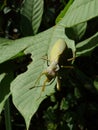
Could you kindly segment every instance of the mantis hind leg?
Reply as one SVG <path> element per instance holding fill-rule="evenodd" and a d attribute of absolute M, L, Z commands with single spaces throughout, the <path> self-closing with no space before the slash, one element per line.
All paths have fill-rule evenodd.
<path fill-rule="evenodd" d="M 59 77 L 57 77 L 57 83 L 56 87 L 59 92 L 61 89 L 61 83 Z"/>
<path fill-rule="evenodd" d="M 75 60 L 75 57 L 74 57 L 67 59 L 67 61 L 71 61 Z"/>
<path fill-rule="evenodd" d="M 71 66 L 61 66 L 61 68 L 73 69 L 74 67 L 70 65 Z"/>
<path fill-rule="evenodd" d="M 73 69 L 74 67 L 70 65 L 68 66 L 63 66 L 62 64 L 61 68 L 64 68 Z M 74 61 L 75 59 L 75 57 L 74 57 L 67 59 L 67 61 Z"/>

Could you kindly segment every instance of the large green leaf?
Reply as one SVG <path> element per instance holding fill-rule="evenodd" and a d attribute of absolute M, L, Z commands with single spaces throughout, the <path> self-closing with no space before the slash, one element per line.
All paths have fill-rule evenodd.
<path fill-rule="evenodd" d="M 32 26 L 34 34 L 36 34 L 40 25 L 42 17 L 43 11 L 43 0 L 25 0 L 25 1 L 21 10 L 21 14 L 22 14 L 27 17 L 32 24 Z M 26 28 L 28 26 L 27 24 Z"/>
<path fill-rule="evenodd" d="M 61 20 L 59 24 L 66 27 L 70 27 L 74 25 L 77 25 L 78 24 L 86 21 L 93 18 L 94 17 L 98 16 L 98 9 L 97 4 L 98 6 L 98 0 L 75 0 L 71 6 L 70 7 L 63 19 Z"/>
<path fill-rule="evenodd" d="M 75 50 L 74 41 L 70 40 L 65 36 L 64 32 L 64 28 L 59 26 L 56 26 L 44 32 L 43 33 L 36 36 L 37 37 L 32 37 L 33 41 L 31 46 L 24 51 L 27 55 L 27 53 L 31 53 L 32 55 L 33 62 L 28 66 L 28 70 L 24 73 L 19 76 L 12 82 L 11 86 L 11 90 L 13 98 L 13 101 L 16 107 L 20 112 L 23 116 L 25 120 L 28 129 L 30 122 L 30 121 L 33 115 L 34 115 L 38 108 L 40 104 L 47 96 L 52 94 L 54 91 L 55 81 L 52 83 L 51 84 L 49 83 L 47 87 L 46 85 L 45 91 L 41 93 L 41 86 L 42 86 L 44 81 L 46 77 L 45 76 L 41 77 L 41 78 L 37 84 L 35 85 L 34 85 L 36 80 L 42 72 L 43 71 L 47 68 L 47 61 L 45 61 L 41 58 L 49 54 L 51 48 L 55 42 L 57 40 L 60 38 L 64 38 L 69 47 L 72 48 L 74 52 Z M 34 88 L 30 89 L 30 88 L 34 86 Z"/>

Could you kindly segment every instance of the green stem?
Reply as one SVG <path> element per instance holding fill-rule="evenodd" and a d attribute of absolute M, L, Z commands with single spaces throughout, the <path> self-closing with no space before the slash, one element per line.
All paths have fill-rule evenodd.
<path fill-rule="evenodd" d="M 5 108 L 4 112 L 5 118 L 5 122 L 6 130 L 12 130 L 11 123 L 10 110 L 10 105 L 9 100 L 8 98 L 5 104 Z"/>

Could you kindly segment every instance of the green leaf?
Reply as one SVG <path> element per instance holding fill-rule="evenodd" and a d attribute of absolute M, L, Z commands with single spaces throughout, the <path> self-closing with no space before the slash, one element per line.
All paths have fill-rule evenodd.
<path fill-rule="evenodd" d="M 21 14 L 20 25 L 20 27 L 22 34 L 23 37 L 30 36 L 34 35 L 33 34 L 33 30 L 31 21 L 25 16 Z"/>
<path fill-rule="evenodd" d="M 68 101 L 64 98 L 63 98 L 60 105 L 60 110 L 68 110 L 69 106 Z"/>
<path fill-rule="evenodd" d="M 8 60 L 14 58 L 12 57 L 16 57 L 14 56 L 19 54 L 18 53 L 23 51 L 29 46 L 30 46 L 31 43 L 32 45 L 32 38 L 31 40 L 28 36 L 27 38 L 23 38 L 16 40 L 6 40 L 5 38 L 4 42 L 2 38 L 1 42 L 2 42 L 0 45 L 0 63 L 2 63 Z"/>
<path fill-rule="evenodd" d="M 6 62 L 2 63 L 4 64 L 0 64 L 0 113 L 1 113 L 4 107 L 6 101 L 9 97 L 11 93 L 10 92 L 10 84 L 14 77 L 13 74 L 12 70 L 16 68 L 13 67 L 14 63 L 13 65 L 10 61 Z"/>
<path fill-rule="evenodd" d="M 32 27 L 34 34 L 36 34 L 40 25 L 42 17 L 43 11 L 43 0 L 25 0 L 24 4 L 21 10 L 21 14 L 27 17 L 30 22 L 32 23 Z M 26 29 L 28 25 L 29 24 L 27 24 Z"/>
<path fill-rule="evenodd" d="M 7 7 L 7 3 L 6 0 L 2 1 L 0 3 L 0 11 L 2 11 L 3 10 L 6 5 Z"/>
<path fill-rule="evenodd" d="M 63 19 L 61 20 L 59 24 L 66 27 L 71 27 L 78 24 L 86 21 L 98 16 L 98 9 L 97 4 L 98 6 L 98 0 L 84 0 L 86 1 L 82 0 L 75 0 L 71 6 L 70 7 Z"/>
<path fill-rule="evenodd" d="M 89 38 L 81 42 L 76 45 L 76 56 L 78 57 L 79 56 L 86 55 L 90 55 L 93 49 L 98 46 L 98 31 L 96 34 Z"/>
<path fill-rule="evenodd" d="M 0 101 L 0 114 L 2 112 L 4 104 L 4 102 Z M 1 83 L 1 82 L 5 75 L 5 73 L 2 73 L 0 76 L 0 85 Z M 0 87 L 1 89 L 1 84 Z M 1 93 L 1 90 L 0 92 Z M 1 97 L 1 94 L 0 95 Z M 0 97 L 0 99 L 1 99 L 1 98 Z"/>
<path fill-rule="evenodd" d="M 85 23 L 81 23 L 72 27 L 68 28 L 65 29 L 66 35 L 71 39 L 76 40 L 74 41 L 79 41 L 85 33 L 87 26 L 87 22 L 83 22 Z"/>
<path fill-rule="evenodd" d="M 35 86 L 35 83 L 39 76 L 47 67 L 47 61 L 45 61 L 41 58 L 47 55 L 49 55 L 50 50 L 55 42 L 60 38 L 64 38 L 66 42 L 70 48 L 75 51 L 75 48 L 74 41 L 71 40 L 66 37 L 64 33 L 64 28 L 59 26 L 56 26 L 34 37 L 31 37 L 32 40 L 28 39 L 31 41 L 33 40 L 32 45 L 23 52 L 26 53 L 31 53 L 32 55 L 33 62 L 28 66 L 28 70 L 24 73 L 20 75 L 12 82 L 11 86 L 11 90 L 13 99 L 13 103 L 23 116 L 25 120 L 27 128 L 27 129 L 29 128 L 30 120 L 37 110 L 40 104 L 47 96 L 52 94 L 56 91 L 54 89 L 56 82 L 56 80 L 50 84 L 50 83 L 47 84 L 44 92 L 41 93 L 43 82 L 45 81 L 46 77 L 44 76 L 42 76 L 37 84 Z M 31 89 L 30 89 L 31 87 L 35 87 Z"/>
<path fill-rule="evenodd" d="M 5 42 L 12 41 L 12 40 L 4 38 L 1 38 L 0 36 L 0 44 L 3 44 L 4 43 L 5 45 Z M 0 46 L 1 46 L 2 45 L 0 45 Z"/>
<path fill-rule="evenodd" d="M 61 22 L 61 20 L 65 15 L 70 6 L 73 2 L 75 0 L 69 0 L 68 4 L 66 5 L 65 6 L 65 7 L 60 13 L 57 17 L 56 20 L 56 25 L 60 20 Z"/>
<path fill-rule="evenodd" d="M 77 99 L 81 97 L 81 95 L 79 90 L 76 86 L 74 89 L 74 94 Z"/>
<path fill-rule="evenodd" d="M 2 73 L 0 76 L 0 114 L 2 111 L 6 101 L 9 97 L 11 93 L 10 92 L 10 84 L 13 79 L 13 73 L 7 73 L 9 74 Z"/>

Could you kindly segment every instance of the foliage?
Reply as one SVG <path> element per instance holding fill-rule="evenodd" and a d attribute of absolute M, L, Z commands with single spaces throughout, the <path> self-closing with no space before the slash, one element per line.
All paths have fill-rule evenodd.
<path fill-rule="evenodd" d="M 33 30 L 33 33 L 36 34 L 38 30 L 39 26 L 41 22 L 43 11 L 43 0 L 36 0 L 38 1 L 34 0 L 28 0 L 30 1 L 26 0 L 25 1 L 22 8 L 21 9 L 21 14 L 22 14 L 27 17 L 30 23 L 32 23 L 32 26 L 31 26 Z M 22 22 L 24 20 L 23 18 Z"/>
<path fill-rule="evenodd" d="M 43 1 L 39 0 L 35 1 L 31 0 L 20 1 L 18 5 L 12 1 L 11 6 L 9 1 L 4 0 L 5 3 L 0 4 L 1 9 L 0 28 L 0 32 L 1 36 L 0 41 L 0 98 L 0 112 L 2 112 L 6 101 L 12 94 L 12 102 L 17 109 L 21 114 L 25 121 L 27 130 L 36 128 L 38 130 L 37 126 L 40 126 L 40 130 L 42 129 L 49 130 L 59 130 L 63 129 L 74 130 L 85 130 L 85 129 L 89 130 L 91 129 L 96 130 L 98 127 L 97 123 L 98 115 L 97 117 L 98 111 L 97 99 L 98 97 L 98 71 L 97 67 L 98 63 L 97 53 L 98 49 L 98 32 L 97 28 L 98 24 L 98 10 L 97 6 L 98 2 L 97 0 L 84 0 L 86 1 L 78 0 L 70 1 L 65 6 L 64 10 L 58 16 L 56 21 L 56 25 L 42 32 L 40 32 L 44 24 L 44 20 L 42 20 L 43 8 Z M 59 72 L 61 84 L 61 92 L 57 91 L 56 89 L 57 77 L 52 82 L 47 84 L 44 92 L 41 93 L 43 83 L 45 79 L 45 76 L 42 76 L 36 84 L 35 83 L 39 76 L 47 67 L 47 61 L 43 59 L 47 56 L 49 58 L 50 51 L 56 41 L 62 37 L 66 42 L 69 49 L 70 47 L 71 53 L 67 52 L 63 54 L 58 64 L 65 66 L 71 64 L 75 67 L 72 69 L 61 68 Z M 76 54 L 76 58 L 74 63 L 63 62 L 72 57 L 75 52 Z M 34 122 L 35 124 L 35 128 L 32 128 Z M 5 23 L 3 22 L 6 17 Z M 43 15 L 43 19 L 46 17 Z M 47 1 L 44 2 L 48 3 Z"/>

